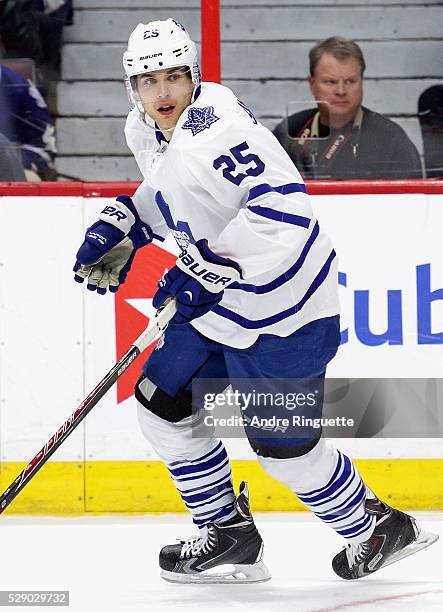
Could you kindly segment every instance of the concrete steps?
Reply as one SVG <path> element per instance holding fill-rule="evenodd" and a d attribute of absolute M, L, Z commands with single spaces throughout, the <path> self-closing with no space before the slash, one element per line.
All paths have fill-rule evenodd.
<path fill-rule="evenodd" d="M 443 8 L 438 0 L 421 3 L 411 0 L 370 0 L 370 6 L 363 0 L 258 0 L 222 0 L 222 79 L 256 114 L 264 124 L 271 128 L 285 115 L 288 102 L 295 100 L 310 100 L 311 96 L 305 79 L 308 72 L 308 51 L 317 40 L 337 34 L 356 39 L 362 47 L 367 64 L 364 105 L 388 116 L 402 125 L 422 153 L 421 133 L 415 116 L 419 94 L 433 84 L 441 83 L 443 48 Z M 196 41 L 200 41 L 200 0 L 131 0 L 129 9 L 118 0 L 75 0 L 75 26 L 66 29 L 62 66 L 63 80 L 59 83 L 57 132 L 59 153 L 57 164 L 59 171 L 90 180 L 120 180 L 141 178 L 124 141 L 123 129 L 128 103 L 122 80 L 123 70 L 121 59 L 129 34 L 137 23 L 173 16 L 184 23 Z"/>

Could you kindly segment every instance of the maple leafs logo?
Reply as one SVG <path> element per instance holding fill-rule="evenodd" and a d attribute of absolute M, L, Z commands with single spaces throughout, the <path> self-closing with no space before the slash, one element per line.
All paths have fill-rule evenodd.
<path fill-rule="evenodd" d="M 192 131 L 192 135 L 194 136 L 206 129 L 209 129 L 212 124 L 219 120 L 219 117 L 215 116 L 213 106 L 201 108 L 192 107 L 188 111 L 188 119 L 183 123 L 182 129 L 188 129 Z"/>

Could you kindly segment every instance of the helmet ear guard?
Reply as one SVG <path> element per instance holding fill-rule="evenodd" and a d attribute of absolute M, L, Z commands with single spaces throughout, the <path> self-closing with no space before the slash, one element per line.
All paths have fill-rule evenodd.
<path fill-rule="evenodd" d="M 183 26 L 171 17 L 164 21 L 154 21 L 147 24 L 138 24 L 130 36 L 128 42 L 128 47 L 123 56 L 123 65 L 126 73 L 125 84 L 131 108 L 136 107 L 143 119 L 145 114 L 144 108 L 136 89 L 136 76 L 144 73 L 184 66 L 189 68 L 191 79 L 194 85 L 192 97 L 193 102 L 201 79 L 196 46 Z"/>

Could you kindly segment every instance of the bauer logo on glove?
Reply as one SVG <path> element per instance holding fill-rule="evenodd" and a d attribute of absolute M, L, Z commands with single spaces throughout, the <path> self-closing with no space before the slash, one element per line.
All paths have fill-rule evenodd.
<path fill-rule="evenodd" d="M 126 195 L 120 195 L 114 205 L 107 205 L 100 214 L 99 220 L 87 230 L 84 241 L 77 253 L 75 265 L 73 269 L 75 273 L 75 280 L 81 284 L 87 278 L 87 288 L 100 294 L 105 294 L 108 288 L 111 292 L 116 292 L 120 285 L 124 283 L 131 266 L 137 249 L 152 242 L 153 233 L 150 227 L 141 220 L 135 207 L 130 197 Z"/>
<path fill-rule="evenodd" d="M 221 301 L 225 288 L 232 283 L 241 279 L 241 270 L 237 263 L 227 258 L 221 257 L 212 252 L 205 240 L 200 240 L 194 245 L 189 245 L 187 250 L 180 255 L 175 266 L 168 271 L 158 283 L 158 290 L 154 296 L 152 304 L 155 308 L 159 308 L 168 298 L 175 297 L 177 309 L 171 323 L 187 323 L 205 314 L 211 310 Z"/>
<path fill-rule="evenodd" d="M 115 207 L 107 205 L 103 210 L 101 214 L 102 215 L 104 215 L 115 216 L 118 222 L 119 221 L 127 218 L 127 215 L 125 214 L 120 210 Z"/>
<path fill-rule="evenodd" d="M 180 263 L 182 264 L 181 268 L 190 271 L 194 276 L 199 277 L 209 285 L 222 285 L 223 288 L 233 281 L 232 276 L 221 276 L 215 272 L 209 271 L 206 267 L 202 267 L 189 252 L 189 246 L 187 251 L 180 254 Z M 218 291 L 221 289 L 219 288 L 213 290 Z"/>

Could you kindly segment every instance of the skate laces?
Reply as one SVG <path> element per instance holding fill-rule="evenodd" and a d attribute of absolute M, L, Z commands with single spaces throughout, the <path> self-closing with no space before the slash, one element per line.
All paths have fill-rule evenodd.
<path fill-rule="evenodd" d="M 205 536 L 192 536 L 182 541 L 183 545 L 180 554 L 181 559 L 200 556 L 209 552 L 212 550 L 217 539 L 210 528 Z"/>
<path fill-rule="evenodd" d="M 351 570 L 356 563 L 360 563 L 370 551 L 372 549 L 372 545 L 370 541 L 366 541 L 366 542 L 354 544 L 350 544 L 345 548 L 348 565 Z"/>

